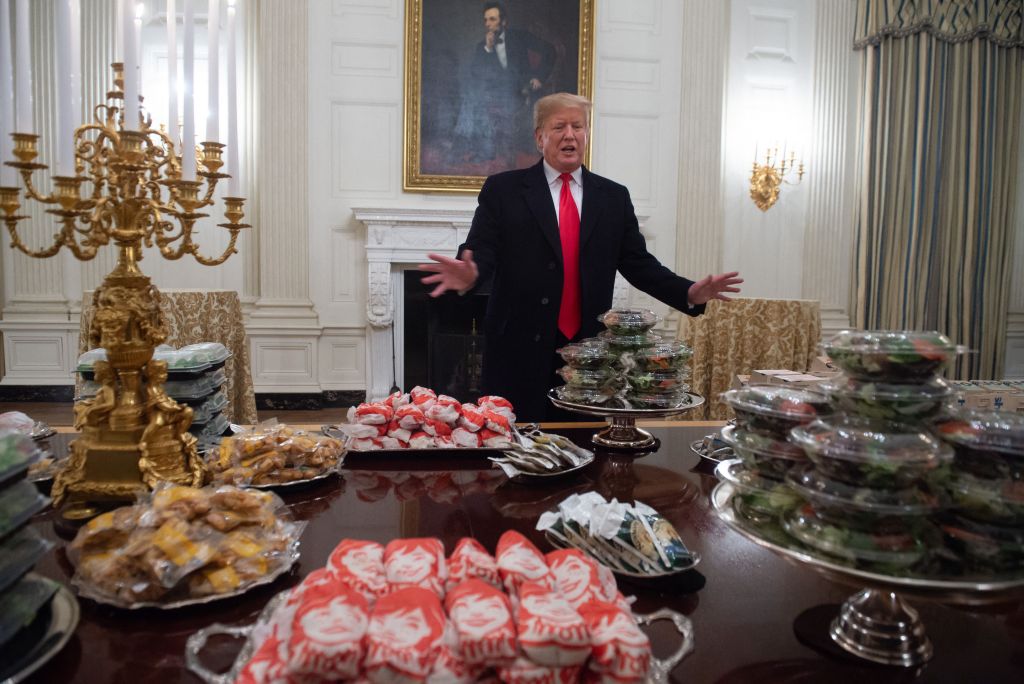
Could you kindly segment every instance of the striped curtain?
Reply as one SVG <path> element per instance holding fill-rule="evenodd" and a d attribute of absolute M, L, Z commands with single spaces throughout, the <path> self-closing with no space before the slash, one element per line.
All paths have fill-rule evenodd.
<path fill-rule="evenodd" d="M 1022 0 L 858 0 L 858 21 L 854 47 L 863 51 L 862 116 L 859 153 L 861 194 L 857 209 L 853 294 L 855 322 L 869 329 L 937 329 L 977 353 L 961 356 L 954 373 L 960 379 L 993 379 L 1002 376 L 1011 269 L 1024 267 L 1012 264 L 1017 158 L 1020 147 L 1022 98 L 1024 94 L 1024 35 L 1022 31 Z"/>

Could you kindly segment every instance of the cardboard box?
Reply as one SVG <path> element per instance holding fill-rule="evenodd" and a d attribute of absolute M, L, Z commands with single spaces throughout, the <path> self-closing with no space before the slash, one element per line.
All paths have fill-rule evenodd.
<path fill-rule="evenodd" d="M 818 375 L 806 374 L 791 374 L 789 375 L 777 376 L 775 382 L 784 386 L 802 388 L 814 388 L 826 379 Z"/>
<path fill-rule="evenodd" d="M 950 383 L 954 388 L 957 406 L 969 409 L 982 410 L 994 410 L 997 393 L 991 390 L 977 385 L 970 381 L 954 381 Z M 999 404 L 1002 405 L 1002 399 Z"/>
<path fill-rule="evenodd" d="M 735 374 L 729 389 L 740 389 L 749 385 L 751 380 L 751 375 L 743 374 Z"/>
<path fill-rule="evenodd" d="M 751 375 L 751 384 L 777 384 L 776 378 L 786 375 L 794 375 L 801 374 L 797 371 L 780 369 L 762 369 L 758 370 L 754 370 Z"/>
<path fill-rule="evenodd" d="M 823 372 L 837 373 L 839 370 L 831 361 L 828 356 L 822 355 L 814 358 L 811 363 L 808 372 L 812 373 Z"/>

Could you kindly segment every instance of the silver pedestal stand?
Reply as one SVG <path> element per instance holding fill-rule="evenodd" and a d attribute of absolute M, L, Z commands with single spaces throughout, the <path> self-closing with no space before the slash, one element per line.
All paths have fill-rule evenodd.
<path fill-rule="evenodd" d="M 949 604 L 976 605 L 994 604 L 1021 598 L 1024 594 L 1024 576 L 989 581 L 890 576 L 842 565 L 801 549 L 789 547 L 759 534 L 757 528 L 739 518 L 733 507 L 734 488 L 731 484 L 722 482 L 711 493 L 711 503 L 720 518 L 733 529 L 752 541 L 767 548 L 791 562 L 803 565 L 835 581 L 866 587 L 843 602 L 837 617 L 831 622 L 830 635 L 834 643 L 851 654 L 880 664 L 910 667 L 920 666 L 931 658 L 933 649 L 917 612 L 902 600 L 903 595 Z"/>
<path fill-rule="evenodd" d="M 630 409 L 610 408 L 593 405 L 579 404 L 562 400 L 558 396 L 555 388 L 548 391 L 548 397 L 555 406 L 573 412 L 606 418 L 609 426 L 593 436 L 592 441 L 595 445 L 611 449 L 634 450 L 645 450 L 655 446 L 657 442 L 656 438 L 648 432 L 636 426 L 636 419 L 649 419 L 666 418 L 684 413 L 700 406 L 704 403 L 704 398 L 695 394 L 687 394 L 689 402 L 672 408 L 658 409 Z"/>

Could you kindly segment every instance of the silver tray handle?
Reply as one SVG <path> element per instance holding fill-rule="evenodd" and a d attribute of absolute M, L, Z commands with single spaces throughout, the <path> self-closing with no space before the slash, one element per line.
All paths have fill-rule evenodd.
<path fill-rule="evenodd" d="M 663 608 L 649 614 L 634 616 L 638 625 L 648 625 L 659 620 L 670 620 L 675 626 L 682 640 L 678 649 L 668 657 L 664 659 L 652 658 L 647 681 L 653 684 L 667 684 L 670 674 L 681 661 L 694 649 L 695 644 L 693 624 L 688 618 L 672 609 Z"/>
<path fill-rule="evenodd" d="M 188 668 L 201 679 L 208 684 L 231 684 L 237 674 L 234 667 L 226 673 L 218 674 L 207 669 L 202 663 L 199 656 L 210 637 L 224 635 L 244 639 L 248 638 L 256 625 L 234 626 L 215 623 L 196 632 L 189 637 L 186 644 L 186 663 Z"/>

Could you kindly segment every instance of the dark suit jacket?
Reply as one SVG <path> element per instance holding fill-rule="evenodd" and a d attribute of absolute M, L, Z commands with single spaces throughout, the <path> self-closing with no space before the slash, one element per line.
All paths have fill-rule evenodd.
<path fill-rule="evenodd" d="M 483 388 L 487 393 L 503 395 L 512 402 L 519 420 L 541 420 L 548 411 L 547 391 L 551 385 L 563 276 L 561 244 L 555 210 L 541 161 L 532 167 L 489 176 L 481 190 L 470 233 L 459 251 L 471 249 L 479 270 L 476 288 L 491 288 L 485 323 L 486 348 L 483 366 Z M 673 273 L 648 252 L 626 187 L 582 169 L 583 201 L 580 234 L 581 326 L 579 337 L 592 337 L 605 328 L 596 318 L 611 307 L 615 273 L 620 271 L 631 284 L 672 307 L 692 315 L 702 314 L 704 306 L 689 307 L 687 295 L 692 282 Z"/>
<path fill-rule="evenodd" d="M 555 62 L 556 52 L 552 45 L 527 31 L 506 28 L 504 35 L 507 67 L 502 67 L 496 51 L 486 52 L 484 41 L 479 42 L 474 53 L 471 72 L 475 85 L 488 91 L 513 113 L 517 106 L 522 106 L 527 95 L 532 94 L 529 88 L 529 81 L 535 77 L 543 83 L 550 77 Z M 531 52 L 534 56 L 531 61 Z"/>

